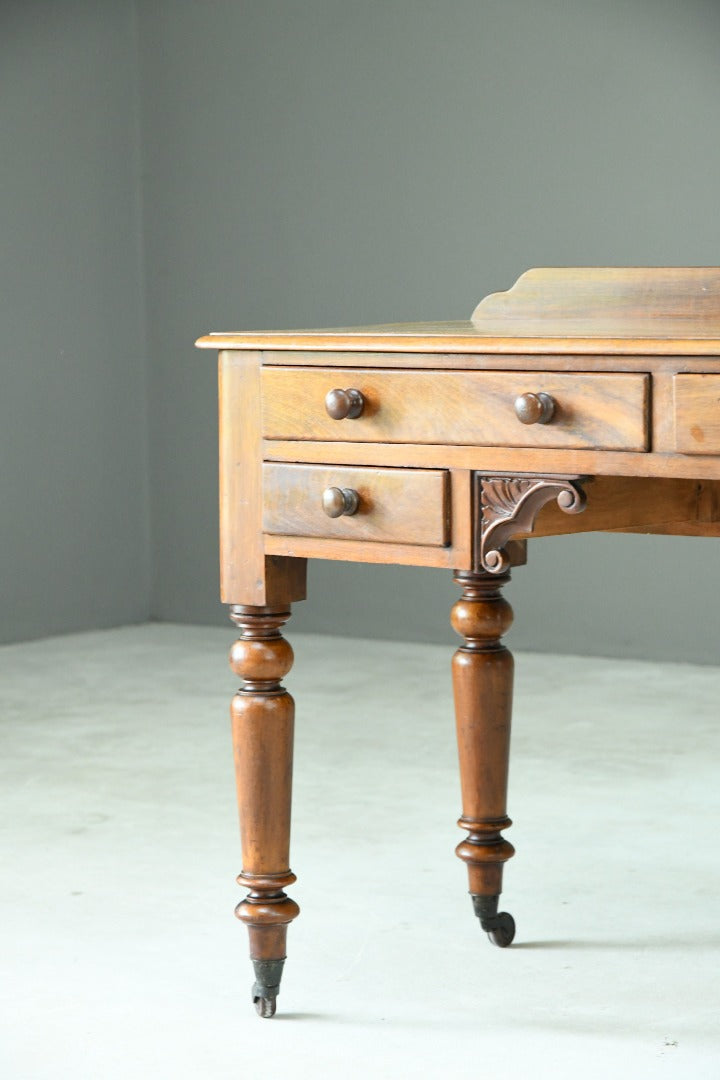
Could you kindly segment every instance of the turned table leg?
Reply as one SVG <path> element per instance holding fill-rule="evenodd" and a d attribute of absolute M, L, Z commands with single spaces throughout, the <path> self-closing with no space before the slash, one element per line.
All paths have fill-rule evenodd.
<path fill-rule="evenodd" d="M 511 943 L 515 933 L 514 919 L 507 913 L 498 913 L 498 902 L 502 887 L 503 864 L 515 853 L 512 845 L 502 837 L 501 831 L 512 824 L 506 813 L 506 803 L 512 697 L 513 657 L 500 640 L 512 623 L 512 608 L 499 591 L 510 579 L 509 572 L 497 575 L 484 572 L 458 572 L 453 579 L 463 590 L 463 595 L 453 606 L 451 619 L 453 628 L 465 640 L 453 657 L 452 667 L 462 796 L 462 816 L 457 824 L 470 833 L 456 848 L 456 854 L 467 864 L 474 911 L 492 942 L 503 947 Z"/>
<path fill-rule="evenodd" d="M 237 882 L 251 890 L 234 913 L 248 927 L 255 978 L 252 994 L 257 1013 L 264 1017 L 274 1016 L 286 951 L 287 926 L 299 913 L 299 907 L 283 890 L 297 879 L 289 868 L 289 851 L 294 715 L 294 700 L 280 683 L 293 665 L 293 651 L 280 632 L 291 612 L 287 609 L 233 606 L 230 617 L 242 634 L 231 650 L 231 668 L 244 682 L 232 701 L 231 711 L 243 863 Z"/>

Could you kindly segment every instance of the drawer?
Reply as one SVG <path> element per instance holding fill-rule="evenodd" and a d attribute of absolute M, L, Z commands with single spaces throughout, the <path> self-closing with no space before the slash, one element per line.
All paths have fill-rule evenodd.
<path fill-rule="evenodd" d="M 429 546 L 445 546 L 449 541 L 449 474 L 444 470 L 357 468 L 337 466 L 265 463 L 263 467 L 263 529 L 268 534 L 388 542 Z M 323 506 L 324 493 L 333 488 L 357 493 L 357 511 L 335 517 L 328 516 Z"/>
<path fill-rule="evenodd" d="M 305 368 L 272 366 L 262 370 L 263 434 L 267 439 L 381 442 L 644 451 L 648 449 L 648 402 L 649 376 L 641 373 L 589 373 L 432 370 L 383 370 L 343 368 Z M 554 408 L 549 422 L 522 423 L 516 414 L 515 401 L 520 395 L 541 393 L 551 396 Z M 358 390 L 362 395 L 362 412 L 357 418 L 333 419 L 326 410 L 325 397 L 334 388 Z"/>
<path fill-rule="evenodd" d="M 675 427 L 675 447 L 677 452 L 684 454 L 720 454 L 720 375 L 702 374 L 677 374 L 674 379 Z"/>

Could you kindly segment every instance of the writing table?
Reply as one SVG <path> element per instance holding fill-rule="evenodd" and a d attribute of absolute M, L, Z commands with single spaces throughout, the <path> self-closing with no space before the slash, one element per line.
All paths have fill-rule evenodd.
<path fill-rule="evenodd" d="M 221 594 L 241 635 L 231 650 L 231 667 L 243 682 L 231 706 L 243 865 L 238 882 L 250 891 L 235 912 L 248 928 L 255 975 L 253 998 L 260 1016 L 273 1016 L 285 958 L 287 927 L 300 911 L 285 890 L 295 882 L 289 860 L 294 703 L 282 682 L 293 663 L 292 649 L 281 633 L 293 602 L 304 599 L 307 558 L 443 567 L 452 570 L 461 595 L 452 610 L 452 625 L 463 640 L 452 662 L 462 798 L 461 828 L 468 833 L 455 851 L 467 865 L 474 913 L 495 945 L 508 946 L 516 933 L 512 915 L 497 911 L 504 864 L 514 853 L 503 833 L 511 824 L 506 809 L 513 660 L 501 640 L 512 622 L 512 609 L 501 593 L 513 568 L 526 562 L 527 538 L 597 530 L 715 536 L 720 534 L 720 268 L 583 268 L 530 270 L 511 289 L 482 299 L 469 321 L 302 332 L 209 334 L 197 345 L 219 350 Z"/>

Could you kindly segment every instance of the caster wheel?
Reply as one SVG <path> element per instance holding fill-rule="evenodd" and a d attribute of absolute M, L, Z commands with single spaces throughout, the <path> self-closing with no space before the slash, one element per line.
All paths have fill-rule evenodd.
<path fill-rule="evenodd" d="M 274 1016 L 276 1011 L 276 997 L 263 997 L 255 996 L 253 999 L 256 1011 L 261 1018 L 270 1018 Z"/>
<path fill-rule="evenodd" d="M 252 998 L 257 1014 L 263 1018 L 272 1018 L 276 1012 L 276 1001 L 279 991 L 284 962 L 284 958 L 271 960 L 253 959 L 253 964 L 256 978 L 252 988 Z"/>
<path fill-rule="evenodd" d="M 491 943 L 499 947 L 504 948 L 510 945 L 514 939 L 516 928 L 513 916 L 506 912 L 502 912 L 496 916 L 498 924 L 494 929 L 488 931 L 488 937 Z"/>

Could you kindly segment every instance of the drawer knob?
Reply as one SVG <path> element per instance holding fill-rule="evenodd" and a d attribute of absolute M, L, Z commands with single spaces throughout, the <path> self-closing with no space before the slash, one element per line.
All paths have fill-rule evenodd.
<path fill-rule="evenodd" d="M 549 423 L 553 416 L 555 408 L 555 401 L 549 394 L 541 392 L 539 393 L 525 393 L 517 397 L 515 401 L 515 411 L 518 419 L 522 423 L 528 425 Z"/>
<path fill-rule="evenodd" d="M 351 419 L 356 419 L 362 414 L 365 403 L 364 397 L 360 391 L 354 388 L 344 389 L 335 388 L 329 391 L 325 398 L 325 405 L 328 415 L 334 420 Z"/>
<path fill-rule="evenodd" d="M 329 487 L 324 492 L 322 498 L 322 504 L 325 514 L 331 518 L 337 518 L 344 515 L 354 515 L 359 507 L 359 496 L 357 491 L 347 488 Z"/>

